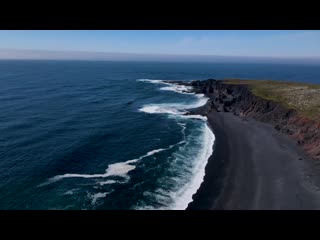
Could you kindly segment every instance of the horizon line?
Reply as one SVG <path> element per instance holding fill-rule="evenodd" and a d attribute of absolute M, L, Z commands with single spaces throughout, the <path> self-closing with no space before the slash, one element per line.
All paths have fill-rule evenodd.
<path fill-rule="evenodd" d="M 0 59 L 3 60 L 112 60 L 117 61 L 122 60 L 148 60 L 147 58 L 160 58 L 169 58 L 165 60 L 179 60 L 177 59 L 171 59 L 174 58 L 193 57 L 201 59 L 193 59 L 196 60 L 217 60 L 223 60 L 221 59 L 229 60 L 244 59 L 251 60 L 255 59 L 266 60 L 320 60 L 320 56 L 256 56 L 248 55 L 244 56 L 240 55 L 225 55 L 203 54 L 190 54 L 186 53 L 181 54 L 159 53 L 148 53 L 126 52 L 111 52 L 97 51 L 75 50 L 55 50 L 33 49 L 18 49 L 0 48 Z M 133 57 L 139 57 L 137 59 L 129 59 Z M 193 60 L 191 59 L 179 59 L 182 60 Z M 140 58 L 144 58 L 146 59 L 139 59 Z M 127 57 L 128 59 L 124 59 Z"/>

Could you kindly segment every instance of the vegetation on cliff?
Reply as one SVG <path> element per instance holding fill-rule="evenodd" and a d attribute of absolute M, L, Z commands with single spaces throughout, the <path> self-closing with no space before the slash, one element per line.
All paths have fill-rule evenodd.
<path fill-rule="evenodd" d="M 230 84 L 243 84 L 249 86 L 253 94 L 264 99 L 273 101 L 278 103 L 287 108 L 296 110 L 304 116 L 311 119 L 316 120 L 316 121 L 320 119 L 320 85 L 304 83 L 298 83 L 281 81 L 265 80 L 251 80 L 229 79 L 225 79 L 223 83 Z"/>

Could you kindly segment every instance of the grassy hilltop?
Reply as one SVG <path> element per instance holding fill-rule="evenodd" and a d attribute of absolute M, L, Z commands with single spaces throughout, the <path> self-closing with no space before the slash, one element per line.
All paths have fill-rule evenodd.
<path fill-rule="evenodd" d="M 296 110 L 304 116 L 311 119 L 318 121 L 320 120 L 320 85 L 314 84 L 291 82 L 268 80 L 252 80 L 230 79 L 224 79 L 224 82 L 228 84 L 244 84 L 249 86 L 253 94 L 262 98 L 265 99 L 274 101 L 288 108 Z"/>

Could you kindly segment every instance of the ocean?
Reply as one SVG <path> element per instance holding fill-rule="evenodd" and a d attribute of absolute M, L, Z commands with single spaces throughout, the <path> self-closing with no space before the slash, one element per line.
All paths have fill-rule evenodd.
<path fill-rule="evenodd" d="M 205 96 L 185 93 L 185 88 L 163 83 L 162 80 L 201 80 L 210 78 L 221 79 L 225 78 L 266 79 L 320 83 L 320 65 L 236 63 L 177 63 L 143 62 L 71 61 L 4 61 L 0 62 L 0 209 L 63 209 L 67 210 L 80 209 L 185 209 L 202 182 L 207 161 L 212 152 L 215 137 L 207 125 L 204 116 L 182 116 L 186 109 L 203 105 L 207 100 Z"/>

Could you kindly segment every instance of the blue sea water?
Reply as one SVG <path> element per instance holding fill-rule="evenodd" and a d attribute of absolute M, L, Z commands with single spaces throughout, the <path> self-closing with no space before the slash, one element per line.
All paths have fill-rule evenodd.
<path fill-rule="evenodd" d="M 205 120 L 196 116 L 188 118 L 181 115 L 186 108 L 200 106 L 206 102 L 206 97 L 199 95 L 185 94 L 176 86 L 164 84 L 156 80 L 189 80 L 213 78 L 220 79 L 230 77 L 252 79 L 270 79 L 320 83 L 320 66 L 291 64 L 191 63 L 123 62 L 85 61 L 0 61 L 0 209 L 185 209 L 202 181 L 207 160 L 211 153 L 214 136 L 206 124 Z"/>

